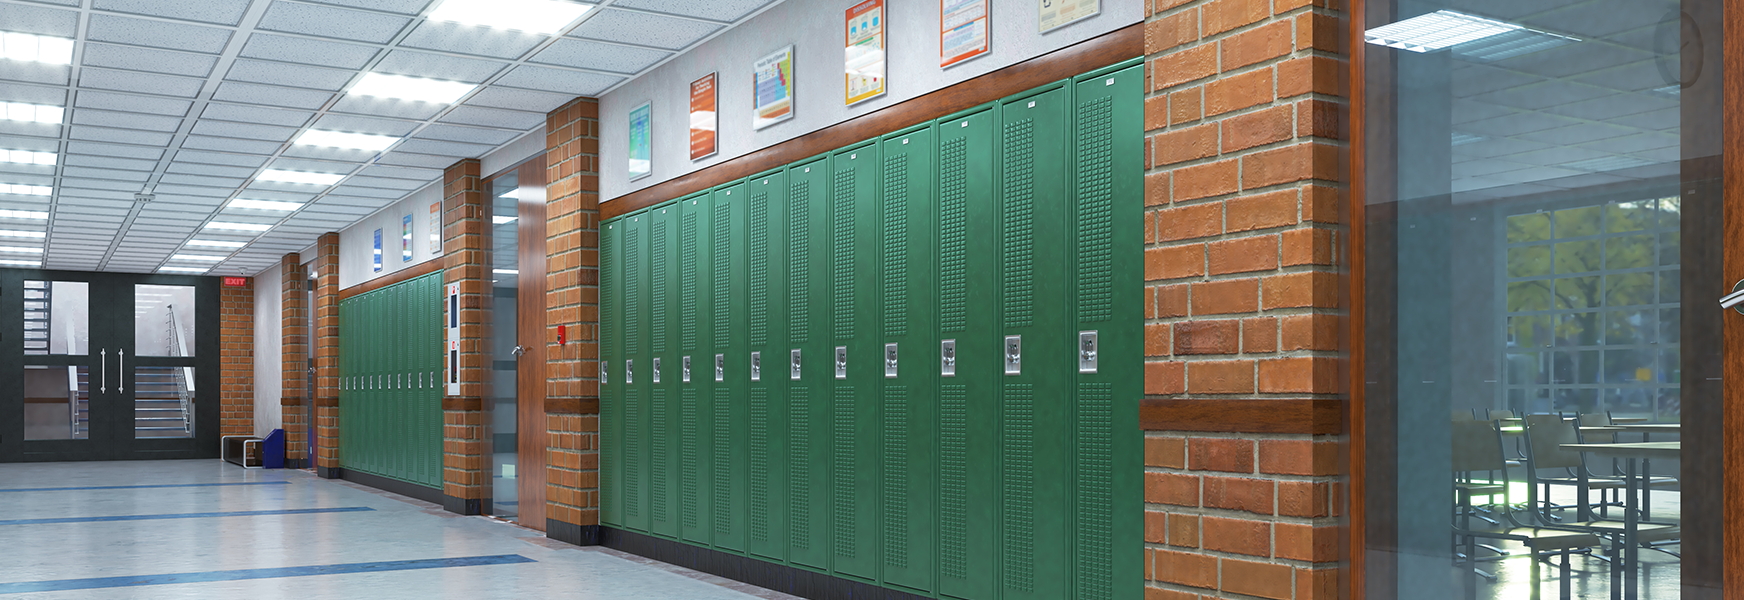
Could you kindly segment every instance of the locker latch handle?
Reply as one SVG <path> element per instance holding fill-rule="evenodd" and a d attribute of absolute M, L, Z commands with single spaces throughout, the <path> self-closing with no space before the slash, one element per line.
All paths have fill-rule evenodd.
<path fill-rule="evenodd" d="M 633 359 L 626 359 L 625 364 L 625 384 L 633 384 Z"/>
<path fill-rule="evenodd" d="M 752 352 L 750 358 L 750 377 L 751 381 L 760 381 L 760 352 Z"/>
<path fill-rule="evenodd" d="M 835 379 L 847 379 L 847 350 L 846 346 L 839 346 L 835 348 Z"/>
<path fill-rule="evenodd" d="M 1021 374 L 1021 335 L 1005 336 L 1005 358 L 1004 373 L 1007 375 L 1016 375 Z"/>
<path fill-rule="evenodd" d="M 725 373 L 724 354 L 715 354 L 715 382 L 724 382 Z"/>
<path fill-rule="evenodd" d="M 652 359 L 651 382 L 656 384 L 661 383 L 661 358 L 656 357 Z"/>
<path fill-rule="evenodd" d="M 683 356 L 681 362 L 681 378 L 682 382 L 687 383 L 691 382 L 691 356 Z"/>
<path fill-rule="evenodd" d="M 802 371 L 801 368 L 801 349 L 793 349 L 790 354 L 791 362 L 791 370 L 790 379 L 795 380 L 800 380 Z"/>
<path fill-rule="evenodd" d="M 1097 330 L 1079 332 L 1079 373 L 1092 374 L 1097 373 L 1097 360 L 1098 356 L 1097 345 Z"/>
<path fill-rule="evenodd" d="M 956 365 L 955 339 L 949 339 L 941 341 L 941 376 L 946 377 L 955 377 Z"/>
<path fill-rule="evenodd" d="M 895 343 L 885 344 L 885 367 L 884 372 L 886 378 L 896 378 L 898 371 L 898 345 Z"/>

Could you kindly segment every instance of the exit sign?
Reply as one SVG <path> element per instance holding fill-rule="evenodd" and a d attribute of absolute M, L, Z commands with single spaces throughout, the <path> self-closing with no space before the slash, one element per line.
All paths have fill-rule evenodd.
<path fill-rule="evenodd" d="M 248 282 L 247 277 L 223 277 L 223 286 L 228 287 L 246 287 Z"/>

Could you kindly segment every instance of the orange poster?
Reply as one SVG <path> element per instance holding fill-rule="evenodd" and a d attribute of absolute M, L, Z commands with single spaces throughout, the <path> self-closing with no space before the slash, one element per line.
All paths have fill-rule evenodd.
<path fill-rule="evenodd" d="M 690 149 L 690 160 L 696 160 L 713 155 L 717 152 L 717 142 L 716 131 L 717 127 L 716 74 L 711 73 L 690 83 L 689 127 Z"/>

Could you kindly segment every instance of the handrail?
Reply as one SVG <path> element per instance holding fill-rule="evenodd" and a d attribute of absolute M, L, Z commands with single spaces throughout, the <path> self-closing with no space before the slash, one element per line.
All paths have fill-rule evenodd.
<path fill-rule="evenodd" d="M 194 390 L 194 380 L 191 367 L 172 368 L 177 386 L 185 433 L 193 434 L 192 394 Z M 166 308 L 169 337 L 167 344 L 169 356 L 188 357 L 187 341 L 179 335 L 173 304 L 169 304 Z"/>

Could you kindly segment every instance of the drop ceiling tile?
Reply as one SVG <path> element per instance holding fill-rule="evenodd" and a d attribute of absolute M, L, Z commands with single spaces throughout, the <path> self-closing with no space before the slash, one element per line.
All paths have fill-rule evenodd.
<path fill-rule="evenodd" d="M 234 26 L 239 23 L 249 4 L 249 0 L 94 0 L 91 7 L 97 10 L 137 14 Z"/>
<path fill-rule="evenodd" d="M 154 170 L 158 163 L 153 160 L 141 160 L 120 158 L 77 155 L 68 155 L 61 158 L 64 165 L 107 169 L 144 171 L 148 172 Z"/>
<path fill-rule="evenodd" d="M 407 191 L 415 190 L 424 186 L 427 182 L 400 179 L 359 176 L 354 176 L 345 181 L 346 187 L 357 186 Z"/>
<path fill-rule="evenodd" d="M 184 162 L 172 162 L 166 169 L 166 173 L 175 173 L 219 177 L 246 178 L 253 176 L 257 169 L 246 167 L 224 166 Z"/>
<path fill-rule="evenodd" d="M 456 108 L 440 119 L 442 122 L 503 128 L 523 131 L 539 127 L 545 123 L 546 113 L 539 113 L 469 106 L 462 105 Z"/>
<path fill-rule="evenodd" d="M 306 213 L 311 211 L 336 215 L 343 215 L 354 218 L 358 216 L 369 214 L 373 209 L 368 207 L 345 204 L 342 198 L 336 198 L 329 196 L 305 209 Z"/>
<path fill-rule="evenodd" d="M 268 168 L 273 169 L 310 172 L 346 174 L 356 169 L 356 165 L 339 162 L 285 158 L 279 158 L 274 160 Z"/>
<path fill-rule="evenodd" d="M 496 86 L 488 86 L 465 101 L 467 105 L 480 106 L 547 113 L 573 100 L 575 96 L 564 94 L 559 94 Z"/>
<path fill-rule="evenodd" d="M 72 123 L 76 125 L 92 125 L 174 133 L 182 122 L 181 118 L 139 114 L 90 109 L 77 109 L 72 112 Z"/>
<path fill-rule="evenodd" d="M 302 184 L 276 182 L 256 180 L 249 187 L 244 189 L 240 194 L 245 195 L 252 195 L 260 191 L 283 191 L 296 193 L 327 190 L 331 186 L 325 186 Z"/>
<path fill-rule="evenodd" d="M 25 150 L 44 152 L 57 152 L 59 148 L 58 140 L 52 140 L 39 138 L 18 136 L 0 136 L 0 148 L 8 149 Z"/>
<path fill-rule="evenodd" d="M 453 125 L 432 124 L 419 131 L 415 137 L 419 138 L 480 144 L 499 145 L 509 142 L 521 136 L 525 132 Z"/>
<path fill-rule="evenodd" d="M 337 112 L 420 120 L 429 119 L 442 111 L 447 105 L 424 102 L 414 102 L 396 99 L 353 95 L 347 94 L 335 103 L 331 110 Z"/>
<path fill-rule="evenodd" d="M 300 145 L 293 145 L 281 152 L 282 156 L 322 160 L 343 161 L 354 163 L 366 162 L 376 157 L 378 153 L 374 151 L 353 150 L 331 147 Z"/>
<path fill-rule="evenodd" d="M 394 151 L 383 155 L 379 162 L 380 164 L 401 166 L 443 169 L 456 162 L 455 158 L 448 156 L 438 156 L 399 151 Z"/>
<path fill-rule="evenodd" d="M 590 16 L 569 35 L 578 37 L 680 50 L 721 29 L 722 25 L 628 11 L 606 9 Z"/>
<path fill-rule="evenodd" d="M 381 166 L 377 165 L 368 167 L 361 171 L 360 175 L 375 177 L 387 177 L 425 182 L 434 181 L 442 177 L 443 171 L 435 169 L 420 169 L 399 167 Z"/>
<path fill-rule="evenodd" d="M 140 190 L 140 184 L 130 182 L 66 177 L 62 179 L 61 188 L 63 197 L 67 195 L 67 190 L 72 189 L 97 190 L 136 192 Z M 130 195 L 128 202 L 131 202 Z"/>
<path fill-rule="evenodd" d="M 166 173 L 160 178 L 160 182 L 176 184 L 181 184 L 234 189 L 239 188 L 246 182 L 246 178 L 213 177 L 176 173 Z"/>
<path fill-rule="evenodd" d="M 441 155 L 466 158 L 473 158 L 480 157 L 494 149 L 490 146 L 420 139 L 411 139 L 403 142 L 396 148 L 396 152 L 403 152 Z"/>
<path fill-rule="evenodd" d="M 66 106 L 67 90 L 63 88 L 7 83 L 0 82 L 0 101 L 22 102 L 58 106 Z"/>
<path fill-rule="evenodd" d="M 10 177 L 13 175 L 25 175 L 53 177 L 56 167 L 51 165 L 41 165 L 10 163 L 0 163 L 0 177 Z M 6 208 L 1 205 L 0 208 Z"/>
<path fill-rule="evenodd" d="M 79 13 L 75 11 L 19 4 L 0 4 L 0 20 L 5 31 L 36 34 L 66 38 L 74 38 L 77 32 Z"/>
<path fill-rule="evenodd" d="M 256 168 L 264 164 L 268 160 L 267 157 L 186 150 L 182 150 L 176 153 L 174 160 L 178 163 L 186 162 Z"/>
<path fill-rule="evenodd" d="M 515 59 L 524 55 L 546 39 L 542 36 L 506 30 L 477 28 L 450 22 L 439 22 L 425 21 L 417 26 L 400 44 L 400 46 L 506 59 Z"/>
<path fill-rule="evenodd" d="M 471 83 L 482 83 L 507 67 L 509 63 L 498 61 L 456 57 L 409 50 L 394 50 L 370 70 L 375 72 Z"/>
<path fill-rule="evenodd" d="M 416 15 L 421 13 L 423 9 L 431 4 L 432 0 L 306 0 L 315 3 L 362 8 L 378 11 L 392 12 L 410 15 Z"/>
<path fill-rule="evenodd" d="M 54 181 L 53 176 L 45 176 L 21 174 L 8 174 L 4 179 L 4 183 L 36 185 L 54 185 Z M 26 199 L 33 202 L 46 202 L 48 199 L 38 196 L 25 196 Z"/>
<path fill-rule="evenodd" d="M 557 41 L 532 58 L 532 62 L 629 74 L 639 73 L 673 53 L 569 38 L 564 38 Z"/>
<path fill-rule="evenodd" d="M 304 109 L 318 109 L 325 105 L 332 96 L 330 93 L 313 90 L 235 82 L 225 82 L 220 84 L 212 99 L 216 100 Z"/>
<path fill-rule="evenodd" d="M 328 114 L 317 120 L 311 128 L 315 129 L 402 137 L 411 133 L 420 124 L 413 121 L 375 118 L 340 114 Z"/>
<path fill-rule="evenodd" d="M 316 193 L 298 193 L 255 189 L 251 188 L 244 195 L 249 198 L 254 199 L 282 201 L 291 202 L 306 203 L 312 201 L 316 197 Z"/>
<path fill-rule="evenodd" d="M 76 125 L 71 127 L 69 135 L 71 139 L 92 141 L 113 142 L 151 146 L 167 146 L 172 140 L 172 134 L 97 127 L 86 125 Z"/>
<path fill-rule="evenodd" d="M 76 93 L 74 106 L 78 108 L 88 108 L 153 114 L 178 117 L 185 116 L 192 103 L 184 100 L 89 90 L 81 90 Z"/>
<path fill-rule="evenodd" d="M 161 196 L 178 196 L 191 197 L 180 199 L 185 202 L 191 201 L 193 197 L 215 198 L 220 199 L 228 197 L 232 190 L 224 188 L 213 188 L 197 186 L 175 185 L 159 185 L 153 191 Z"/>
<path fill-rule="evenodd" d="M 71 72 L 71 68 L 67 66 L 32 62 L 5 60 L 0 62 L 0 79 L 21 82 L 64 86 L 68 84 Z"/>
<path fill-rule="evenodd" d="M 191 131 L 192 134 L 228 137 L 250 140 L 283 142 L 288 141 L 297 132 L 297 128 L 232 122 L 200 120 L 196 122 Z"/>
<path fill-rule="evenodd" d="M 205 84 L 205 79 L 188 78 L 129 71 L 103 69 L 87 67 L 80 71 L 79 85 L 83 87 L 185 97 L 197 97 Z"/>
<path fill-rule="evenodd" d="M 293 127 L 300 127 L 308 122 L 314 113 L 305 111 L 296 111 L 250 106 L 219 103 L 209 103 L 200 116 L 201 119 L 208 119 Z"/>
<path fill-rule="evenodd" d="M 279 62 L 243 59 L 237 61 L 224 78 L 233 81 L 243 81 L 303 88 L 310 88 L 336 92 L 343 88 L 352 78 L 353 71 L 341 70 Z"/>
<path fill-rule="evenodd" d="M 134 203 L 131 193 L 97 190 L 80 190 L 75 193 L 63 193 L 58 200 L 59 205 L 69 205 L 103 207 L 130 211 Z"/>
<path fill-rule="evenodd" d="M 260 21 L 259 29 L 375 43 L 388 43 L 412 20 L 404 17 L 330 7 L 275 1 Z"/>
<path fill-rule="evenodd" d="M 62 127 L 58 125 L 11 121 L 0 121 L 0 135 L 41 137 L 59 139 Z"/>
<path fill-rule="evenodd" d="M 192 134 L 184 140 L 183 147 L 193 149 L 269 155 L 277 151 L 283 145 L 280 143 L 245 140 L 232 138 L 197 136 Z"/>
<path fill-rule="evenodd" d="M 258 33 L 253 33 L 240 54 L 245 57 L 274 60 L 348 69 L 362 69 L 379 51 L 372 47 L 340 42 Z"/>
<path fill-rule="evenodd" d="M 91 14 L 85 38 L 95 41 L 218 54 L 222 52 L 229 41 L 232 32 L 225 29 L 196 25 L 103 14 Z"/>
<path fill-rule="evenodd" d="M 107 67 L 193 77 L 208 77 L 217 60 L 216 56 L 95 43 L 86 43 L 81 60 L 84 66 Z"/>
<path fill-rule="evenodd" d="M 623 77 L 609 75 L 525 65 L 515 69 L 497 81 L 495 85 L 547 91 L 573 95 L 593 96 L 622 81 Z"/>
<path fill-rule="evenodd" d="M 620 0 L 613 5 L 619 6 L 727 22 L 736 21 L 762 7 L 779 0 Z"/>
<path fill-rule="evenodd" d="M 73 141 L 68 143 L 66 151 L 70 154 L 81 154 L 152 160 L 156 160 L 162 157 L 163 152 L 162 148 L 149 148 L 88 142 Z"/>

